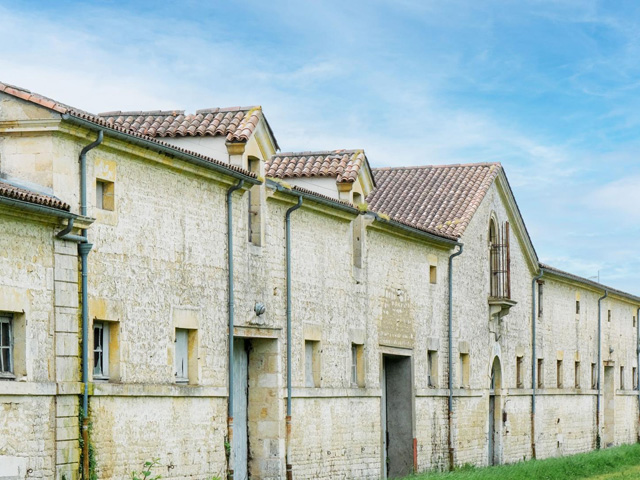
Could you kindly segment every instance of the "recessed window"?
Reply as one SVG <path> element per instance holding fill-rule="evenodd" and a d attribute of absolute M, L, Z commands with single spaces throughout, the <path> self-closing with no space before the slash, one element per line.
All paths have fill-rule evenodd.
<path fill-rule="evenodd" d="M 538 388 L 543 388 L 544 386 L 544 362 L 541 358 L 537 360 L 537 371 L 538 375 L 537 380 L 537 384 Z"/>
<path fill-rule="evenodd" d="M 577 389 L 581 388 L 580 379 L 580 362 L 575 360 L 574 369 L 575 388 Z"/>
<path fill-rule="evenodd" d="M 543 313 L 543 297 L 544 283 L 540 282 L 538 282 L 538 317 L 542 317 Z"/>
<path fill-rule="evenodd" d="M 596 363 L 591 363 L 591 389 L 596 389 L 597 387 L 597 372 Z"/>
<path fill-rule="evenodd" d="M 109 379 L 110 328 L 105 322 L 94 322 L 94 361 L 93 378 L 99 380 L 105 380 Z"/>
<path fill-rule="evenodd" d="M 191 329 L 175 328 L 174 374 L 176 383 L 197 383 L 197 330 Z"/>
<path fill-rule="evenodd" d="M 561 360 L 557 360 L 557 388 L 563 388 L 563 361 Z"/>
<path fill-rule="evenodd" d="M 437 282 L 437 266 L 433 265 L 430 265 L 429 268 L 430 283 L 432 284 L 436 284 Z"/>
<path fill-rule="evenodd" d="M 438 385 L 438 352 L 435 350 L 428 350 L 427 355 L 427 381 L 428 387 L 432 388 L 436 388 Z"/>
<path fill-rule="evenodd" d="M 636 367 L 632 367 L 632 382 L 633 388 L 634 390 L 638 390 L 638 386 L 637 369 Z"/>
<path fill-rule="evenodd" d="M 608 322 L 610 322 L 612 318 L 612 313 L 610 309 L 608 311 Z"/>
<path fill-rule="evenodd" d="M 262 245 L 262 210 L 261 185 L 254 185 L 248 192 L 248 238 L 249 242 L 257 246 Z M 249 170 L 259 176 L 261 173 L 261 163 L 260 159 L 253 157 L 249 157 L 248 162 Z"/>
<path fill-rule="evenodd" d="M 625 388 L 625 379 L 624 370 L 624 366 L 620 366 L 620 390 L 624 390 Z"/>
<path fill-rule="evenodd" d="M 509 228 L 509 222 L 504 222 L 500 228 L 492 218 L 489 227 L 489 241 L 490 273 L 490 297 L 495 298 L 511 298 L 510 293 L 510 251 Z"/>
<path fill-rule="evenodd" d="M 523 357 L 524 356 L 520 355 L 516 357 L 516 384 L 517 388 L 522 388 L 524 387 L 523 376 Z"/>
<path fill-rule="evenodd" d="M 469 388 L 470 366 L 470 361 L 468 353 L 460 353 L 460 388 Z"/>
<path fill-rule="evenodd" d="M 0 377 L 14 378 L 14 372 L 13 339 L 13 321 L 12 316 L 3 314 L 0 317 Z"/>
<path fill-rule="evenodd" d="M 636 316 L 633 316 L 632 321 L 632 325 L 635 329 L 636 325 Z"/>
<path fill-rule="evenodd" d="M 580 301 L 578 300 L 576 300 L 576 314 L 580 314 Z"/>
<path fill-rule="evenodd" d="M 320 387 L 320 342 L 307 340 L 305 342 L 305 387 Z"/>
<path fill-rule="evenodd" d="M 357 387 L 364 387 L 364 352 L 363 345 L 361 344 L 352 343 L 351 354 L 351 382 L 352 386 Z"/>
<path fill-rule="evenodd" d="M 96 180 L 96 208 L 104 210 L 114 211 L 114 182 L 103 180 Z"/>

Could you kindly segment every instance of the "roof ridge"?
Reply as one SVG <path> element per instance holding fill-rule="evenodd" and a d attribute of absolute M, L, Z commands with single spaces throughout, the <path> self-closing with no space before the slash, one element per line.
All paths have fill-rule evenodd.
<path fill-rule="evenodd" d="M 468 163 L 446 164 L 424 165 L 413 166 L 381 167 L 376 167 L 371 170 L 378 171 L 406 170 L 428 169 L 433 168 L 449 168 L 462 167 L 485 166 L 495 166 L 502 167 L 502 164 L 499 162 L 478 162 L 474 163 Z"/>
<path fill-rule="evenodd" d="M 338 149 L 336 150 L 310 151 L 294 152 L 280 152 L 273 155 L 272 158 L 278 157 L 289 156 L 293 156 L 322 155 L 329 155 L 342 153 L 343 154 L 353 154 L 361 152 L 364 154 L 364 149 Z"/>
<path fill-rule="evenodd" d="M 148 110 L 126 111 L 117 111 L 101 112 L 96 115 L 100 117 L 119 116 L 125 116 L 158 115 L 167 115 L 184 114 L 185 110 L 174 109 L 172 110 Z"/>

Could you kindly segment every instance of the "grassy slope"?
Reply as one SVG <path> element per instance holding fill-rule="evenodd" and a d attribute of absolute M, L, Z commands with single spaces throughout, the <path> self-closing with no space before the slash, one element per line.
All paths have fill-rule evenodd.
<path fill-rule="evenodd" d="M 424 474 L 407 477 L 413 480 L 484 480 L 506 479 L 511 480 L 540 479 L 544 480 L 593 478 L 601 480 L 635 478 L 640 478 L 640 444 L 635 444 L 566 457 L 529 461 L 511 465 L 485 468 L 465 468 L 448 473 L 440 473 Z"/>

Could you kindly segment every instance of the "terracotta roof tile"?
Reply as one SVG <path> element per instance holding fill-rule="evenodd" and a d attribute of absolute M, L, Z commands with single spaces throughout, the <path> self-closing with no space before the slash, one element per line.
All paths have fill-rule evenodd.
<path fill-rule="evenodd" d="M 460 238 L 492 183 L 502 167 L 499 163 L 480 163 L 461 165 L 440 165 L 417 167 L 384 168 L 372 169 L 378 187 L 365 199 L 372 210 L 387 214 L 395 220 L 413 225 L 419 228 Z"/>
<path fill-rule="evenodd" d="M 363 150 L 333 150 L 335 151 L 282 153 L 273 156 L 266 164 L 266 176 L 276 178 L 331 177 L 336 178 L 337 183 L 352 183 L 356 181 L 361 167 L 367 164 L 367 159 Z"/>
<path fill-rule="evenodd" d="M 262 114 L 261 106 L 249 107 L 216 108 L 199 110 L 194 114 L 185 114 L 185 110 L 163 111 L 141 111 L 125 112 L 119 111 L 102 113 L 97 115 L 105 120 L 107 124 L 116 126 L 152 137 L 211 136 L 226 136 L 227 141 L 236 142 L 245 142 L 249 139 L 259 122 Z"/>
<path fill-rule="evenodd" d="M 0 180 L 0 197 L 3 197 L 53 208 L 65 211 L 70 211 L 70 206 L 69 205 L 55 197 L 32 191 L 25 188 L 15 186 Z"/>
<path fill-rule="evenodd" d="M 26 90 L 6 84 L 0 83 L 0 91 L 31 102 L 53 110 L 62 114 L 67 114 L 90 122 L 102 127 L 149 141 L 168 149 L 177 151 L 188 154 L 237 172 L 253 178 L 257 178 L 256 174 L 213 158 L 162 141 L 150 136 L 141 133 L 127 127 L 117 125 L 114 123 L 108 123 L 104 118 L 82 110 L 80 110 L 37 94 L 34 94 Z"/>

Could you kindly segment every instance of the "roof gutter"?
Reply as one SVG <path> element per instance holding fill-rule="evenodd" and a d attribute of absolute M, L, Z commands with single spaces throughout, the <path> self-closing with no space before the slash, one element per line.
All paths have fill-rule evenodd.
<path fill-rule="evenodd" d="M 412 234 L 417 235 L 430 240 L 441 243 L 445 243 L 449 245 L 462 247 L 462 244 L 456 240 L 430 233 L 423 230 L 400 223 L 391 219 L 388 220 L 381 217 L 378 213 L 372 211 L 368 211 L 363 213 L 372 215 L 378 222 L 386 224 Z"/>
<path fill-rule="evenodd" d="M 599 291 L 605 290 L 612 294 L 631 300 L 634 302 L 640 302 L 640 297 L 615 289 L 611 288 L 599 283 L 588 280 L 566 272 L 559 271 L 552 267 L 544 267 L 540 267 L 545 269 L 546 274 L 562 278 L 585 285 L 587 285 Z"/>
<path fill-rule="evenodd" d="M 24 201 L 0 196 L 0 205 L 4 205 L 14 207 L 31 212 L 68 219 L 73 219 L 77 218 L 77 215 L 66 211 L 43 205 L 36 204 Z"/>
<path fill-rule="evenodd" d="M 356 214 L 362 213 L 359 209 L 346 205 L 345 204 L 301 191 L 288 188 L 273 180 L 267 178 L 267 185 L 276 189 L 276 191 L 295 196 L 295 197 L 309 200 L 313 202 L 317 203 L 351 213 Z"/>
<path fill-rule="evenodd" d="M 206 160 L 196 155 L 157 143 L 153 141 L 113 129 L 107 129 L 108 136 L 163 154 L 171 156 L 185 161 L 192 164 L 244 181 L 253 185 L 261 184 L 262 182 L 253 176 L 247 175 L 224 166 Z M 98 131 L 104 131 L 104 127 L 92 122 L 67 113 L 61 115 L 64 120 L 79 126 Z"/>

